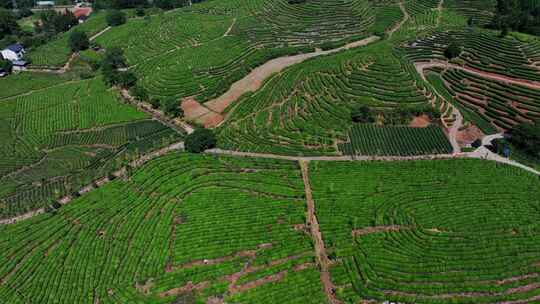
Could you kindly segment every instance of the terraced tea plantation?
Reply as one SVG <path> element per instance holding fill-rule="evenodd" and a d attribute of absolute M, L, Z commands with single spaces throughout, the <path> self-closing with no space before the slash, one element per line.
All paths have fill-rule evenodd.
<path fill-rule="evenodd" d="M 54 213 L 39 216 L 12 226 L 0 226 L 1 277 L 0 298 L 7 303 L 26 303 L 31 300 L 45 303 L 172 303 L 189 291 L 198 302 L 221 298 L 228 303 L 323 303 L 325 298 L 315 263 L 310 239 L 299 227 L 303 226 L 305 205 L 303 184 L 297 162 L 205 156 L 174 153 L 152 161 L 123 180 L 119 179 L 73 202 Z"/>
<path fill-rule="evenodd" d="M 100 78 L 90 80 L 60 83 L 30 93 L 0 100 L 0 127 L 3 137 L 3 144 L 0 148 L 0 218 L 6 218 L 51 205 L 55 201 L 78 190 L 83 186 L 98 178 L 106 176 L 124 163 L 141 154 L 181 139 L 182 135 L 165 126 L 132 107 L 121 103 L 116 93 L 107 89 Z M 19 81 L 31 81 L 20 77 Z M 43 85 L 51 85 L 44 81 Z"/>
<path fill-rule="evenodd" d="M 392 155 L 403 156 L 433 154 L 443 154 L 452 152 L 452 148 L 441 128 L 436 126 L 431 126 L 423 128 L 416 128 L 400 126 L 387 126 L 381 127 L 370 124 L 356 124 L 351 129 L 349 136 L 350 143 L 341 144 L 339 147 L 344 154 L 355 155 Z"/>
<path fill-rule="evenodd" d="M 423 105 L 429 102 L 428 92 L 411 65 L 392 54 L 390 44 L 378 43 L 374 45 L 351 50 L 332 56 L 316 58 L 289 68 L 278 77 L 271 77 L 262 89 L 251 95 L 245 96 L 229 117 L 227 122 L 220 129 L 220 144 L 225 149 L 246 150 L 256 152 L 272 152 L 282 154 L 293 154 L 314 155 L 338 153 L 337 141 L 347 142 L 347 133 L 352 124 L 350 118 L 352 109 L 359 105 L 366 105 L 375 109 L 391 110 L 401 106 Z M 389 147 L 385 152 L 391 152 L 393 148 Z"/>
<path fill-rule="evenodd" d="M 140 1 L 93 0 L 93 7 L 119 7 L 127 22 L 110 27 L 107 9 L 95 9 L 89 19 L 39 46 L 28 46 L 29 71 L 13 72 L 0 80 L 0 304 L 361 304 L 372 303 L 481 304 L 540 303 L 540 181 L 537 127 L 540 122 L 540 38 L 520 32 L 495 30 L 511 19 L 500 12 L 506 0 L 257 0 L 149 1 L 143 8 Z M 67 41 L 74 30 L 93 36 L 91 48 L 72 54 Z M 7 35 L 0 17 L 0 44 L 35 37 L 13 32 Z M 540 0 L 526 2 L 531 11 L 524 27 L 530 32 L 540 9 Z M 162 6 L 186 4 L 169 10 Z"/>
<path fill-rule="evenodd" d="M 519 169 L 478 160 L 447 160 L 439 161 L 348 163 L 314 162 L 310 165 L 310 176 L 317 215 L 325 244 L 333 262 L 331 272 L 338 298 L 346 303 L 357 303 L 363 300 L 388 301 L 406 303 L 536 303 L 540 294 L 540 247 L 539 230 L 540 182 L 537 176 L 525 172 Z"/>

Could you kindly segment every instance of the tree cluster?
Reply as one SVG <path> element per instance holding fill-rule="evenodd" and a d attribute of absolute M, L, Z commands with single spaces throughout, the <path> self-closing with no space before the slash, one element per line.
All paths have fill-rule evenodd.
<path fill-rule="evenodd" d="M 145 0 L 94 0 L 93 5 L 94 9 L 119 9 L 134 8 L 153 7 L 157 7 L 166 10 L 183 7 L 195 3 L 201 2 L 204 0 L 151 0 L 153 1 Z"/>
<path fill-rule="evenodd" d="M 101 65 L 102 71 L 103 76 L 106 83 L 111 86 L 118 86 L 124 88 L 129 88 L 135 85 L 137 81 L 136 76 L 132 72 L 123 70 L 123 69 L 127 67 L 123 53 L 122 48 L 114 47 L 106 50 L 105 57 Z"/>
<path fill-rule="evenodd" d="M 425 115 L 431 120 L 436 120 L 440 119 L 441 115 L 440 111 L 430 105 L 420 106 L 399 106 L 392 110 L 375 110 L 368 107 L 364 105 L 352 109 L 351 114 L 351 120 L 356 123 L 375 123 L 379 116 L 386 125 L 402 125 L 410 123 L 411 118 L 418 116 Z"/>
<path fill-rule="evenodd" d="M 187 136 L 185 140 L 185 148 L 188 152 L 195 153 L 199 153 L 203 152 L 208 149 L 214 148 L 217 144 L 217 140 L 213 131 L 208 129 L 198 128 L 192 133 Z"/>
<path fill-rule="evenodd" d="M 115 9 L 114 9 L 107 11 L 106 20 L 109 26 L 118 26 L 124 24 L 126 21 L 126 15 L 122 11 Z"/>
<path fill-rule="evenodd" d="M 509 30 L 514 30 L 536 35 L 540 35 L 540 7 L 536 1 L 524 0 L 497 0 L 496 14 L 491 27 L 501 30 L 501 36 L 505 36 Z"/>
<path fill-rule="evenodd" d="M 68 40 L 68 44 L 73 52 L 77 52 L 88 49 L 90 44 L 88 36 L 83 32 L 77 31 L 73 31 L 70 35 Z"/>
<path fill-rule="evenodd" d="M 540 160 L 540 124 L 538 123 L 535 124 L 531 123 L 522 123 L 515 126 L 510 132 L 510 136 L 509 141 L 514 145 L 525 153 L 531 156 Z"/>

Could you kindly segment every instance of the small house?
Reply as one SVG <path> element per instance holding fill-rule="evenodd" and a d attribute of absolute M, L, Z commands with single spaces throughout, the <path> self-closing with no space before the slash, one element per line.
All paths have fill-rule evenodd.
<path fill-rule="evenodd" d="M 16 61 L 12 61 L 12 69 L 15 71 L 21 71 L 26 70 L 27 62 L 23 60 L 14 60 Z"/>
<path fill-rule="evenodd" d="M 92 8 L 88 7 L 81 7 L 83 8 L 79 8 L 75 9 L 73 13 L 76 18 L 78 19 L 79 23 L 84 23 L 89 17 L 92 12 Z"/>
<path fill-rule="evenodd" d="M 7 60 L 12 61 L 22 60 L 23 57 L 25 52 L 24 47 L 20 44 L 13 44 L 11 45 L 10 45 L 5 49 L 1 51 L 1 54 L 3 58 Z"/>

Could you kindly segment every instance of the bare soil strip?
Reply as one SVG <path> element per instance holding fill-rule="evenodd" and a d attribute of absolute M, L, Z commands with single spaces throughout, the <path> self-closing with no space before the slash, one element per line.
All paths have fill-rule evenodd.
<path fill-rule="evenodd" d="M 506 83 L 523 86 L 534 89 L 540 89 L 540 81 L 534 81 L 514 78 L 494 73 L 487 72 L 470 67 L 462 66 L 444 61 L 438 60 L 433 60 L 429 62 L 421 62 L 415 63 L 415 67 L 417 71 L 422 77 L 425 81 L 424 70 L 427 69 L 437 67 L 448 69 L 450 68 L 464 71 L 474 75 L 493 80 Z"/>
<path fill-rule="evenodd" d="M 307 224 L 309 227 L 314 244 L 317 263 L 320 269 L 321 282 L 322 282 L 324 290 L 331 304 L 342 303 L 335 296 L 334 291 L 335 287 L 331 280 L 329 269 L 330 261 L 327 255 L 319 225 L 315 212 L 315 206 L 310 185 L 308 168 L 309 164 L 308 162 L 303 160 L 299 162 L 301 169 L 305 190 L 307 206 Z"/>

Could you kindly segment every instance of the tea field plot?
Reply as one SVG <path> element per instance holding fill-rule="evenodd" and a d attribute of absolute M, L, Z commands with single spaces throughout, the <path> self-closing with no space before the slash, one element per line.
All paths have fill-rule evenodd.
<path fill-rule="evenodd" d="M 357 303 L 363 300 L 387 301 L 405 303 L 536 303 L 540 297 L 540 227 L 538 223 L 540 202 L 540 182 L 537 176 L 516 168 L 487 161 L 463 159 L 453 160 L 391 162 L 310 162 L 310 180 L 318 219 L 327 251 L 334 263 L 331 269 L 332 280 L 336 287 L 338 298 L 348 303 Z"/>
<path fill-rule="evenodd" d="M 124 49 L 129 64 L 139 77 L 143 86 L 154 96 L 195 97 L 198 101 L 203 102 L 221 95 L 236 81 L 240 79 L 256 67 L 273 58 L 301 52 L 312 52 L 317 47 L 330 48 L 363 38 L 368 35 L 374 20 L 366 1 L 354 0 L 335 0 L 327 1 L 313 0 L 303 4 L 291 5 L 285 0 L 275 0 L 269 1 L 252 0 L 248 1 L 208 1 L 147 19 L 132 19 L 124 25 L 114 28 L 98 38 L 97 42 L 106 48 L 118 46 Z"/>
<path fill-rule="evenodd" d="M 375 109 L 391 110 L 399 106 L 416 105 L 426 105 L 429 101 L 429 93 L 411 65 L 393 54 L 391 45 L 385 42 L 380 42 L 372 45 L 328 56 L 315 58 L 289 68 L 278 75 L 267 80 L 263 88 L 252 94 L 248 94 L 241 99 L 236 107 L 231 108 L 227 122 L 221 126 L 219 132 L 220 144 L 223 148 L 262 152 L 273 152 L 282 154 L 307 155 L 338 154 L 337 142 L 347 142 L 347 132 L 352 125 L 351 118 L 351 109 L 360 105 L 366 105 Z"/>
<path fill-rule="evenodd" d="M 349 133 L 349 142 L 339 145 L 340 150 L 345 154 L 352 155 L 391 155 L 404 156 L 434 154 L 447 154 L 452 152 L 452 148 L 446 136 L 440 127 L 436 126 L 430 126 L 423 128 L 416 128 L 404 126 L 377 126 L 373 124 L 354 124 Z"/>
<path fill-rule="evenodd" d="M 30 300 L 42 303 L 165 303 L 180 302 L 187 297 L 202 303 L 221 300 L 228 303 L 322 303 L 326 300 L 315 264 L 310 236 L 303 231 L 306 205 L 301 174 L 297 162 L 260 159 L 224 157 L 173 153 L 153 160 L 134 172 L 125 180 L 118 179 L 85 195 L 51 214 L 43 214 L 26 221 L 0 228 L 0 301 L 4 303 L 26 303 Z"/>
<path fill-rule="evenodd" d="M 139 154 L 180 139 L 182 136 L 158 122 L 151 120 L 143 113 L 130 106 L 120 103 L 117 94 L 106 88 L 100 78 L 83 81 L 66 82 L 61 84 L 35 82 L 36 86 L 48 84 L 52 86 L 14 97 L 0 100 L 0 133 L 3 139 L 3 144 L 0 148 L 0 218 L 6 218 L 49 205 L 56 199 L 77 190 L 97 177 L 105 176 L 124 161 Z"/>

